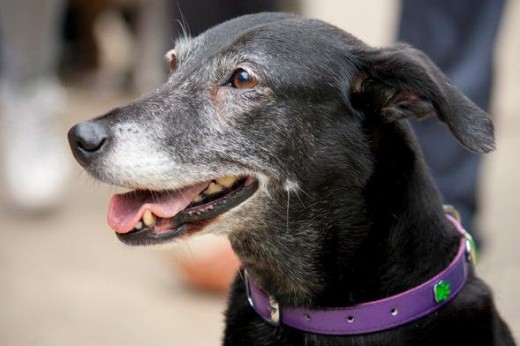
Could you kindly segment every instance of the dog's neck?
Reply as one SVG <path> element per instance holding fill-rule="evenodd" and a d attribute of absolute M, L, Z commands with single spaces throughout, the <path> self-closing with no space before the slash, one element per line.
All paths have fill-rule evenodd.
<path fill-rule="evenodd" d="M 454 256 L 457 249 L 458 239 L 444 215 L 440 195 L 427 173 L 425 165 L 406 125 L 391 125 L 391 129 L 382 136 L 374 153 L 375 166 L 371 177 L 365 187 L 356 191 L 339 179 L 327 179 L 327 186 L 333 193 L 324 198 L 313 192 L 293 199 L 288 214 L 281 215 L 280 229 L 269 230 L 269 234 L 258 232 L 244 244 L 244 239 L 230 238 L 233 246 L 254 280 L 267 292 L 275 297 L 284 306 L 347 306 L 383 298 L 406 290 L 422 283 L 444 269 Z"/>

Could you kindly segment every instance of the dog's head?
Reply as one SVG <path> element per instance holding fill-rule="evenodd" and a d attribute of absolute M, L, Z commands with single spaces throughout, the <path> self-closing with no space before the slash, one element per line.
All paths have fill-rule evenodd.
<path fill-rule="evenodd" d="M 426 56 L 413 48 L 400 44 L 380 49 L 369 47 L 345 32 L 323 22 L 286 14 L 263 13 L 241 17 L 214 27 L 196 38 L 181 38 L 167 56 L 171 74 L 167 82 L 158 89 L 127 105 L 117 108 L 102 116 L 74 126 L 68 134 L 75 158 L 95 178 L 108 183 L 137 190 L 127 194 L 114 196 L 110 204 L 109 223 L 123 241 L 132 244 L 158 243 L 200 230 L 233 234 L 245 244 L 261 237 L 254 231 L 262 229 L 274 244 L 281 237 L 292 237 L 291 230 L 305 230 L 310 221 L 321 217 L 324 212 L 319 206 L 325 200 L 345 205 L 359 198 L 374 169 L 374 142 L 381 127 L 404 118 L 437 115 L 465 147 L 478 152 L 488 152 L 494 145 L 492 122 L 487 115 L 453 87 Z M 341 196 L 333 196 L 329 186 L 341 186 Z M 307 240 L 309 247 L 319 236 L 309 232 Z M 301 256 L 313 256 L 310 250 Z"/>

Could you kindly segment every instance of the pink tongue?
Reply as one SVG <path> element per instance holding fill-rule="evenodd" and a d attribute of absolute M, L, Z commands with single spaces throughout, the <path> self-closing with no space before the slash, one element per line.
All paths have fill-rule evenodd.
<path fill-rule="evenodd" d="M 142 217 L 145 210 L 151 210 L 153 214 L 161 218 L 171 218 L 189 205 L 193 199 L 208 187 L 209 183 L 202 183 L 179 190 L 171 191 L 156 192 L 144 191 L 134 191 L 123 194 L 117 194 L 111 197 L 108 209 L 108 223 L 111 228 L 118 233 L 126 233 L 130 232 Z"/>

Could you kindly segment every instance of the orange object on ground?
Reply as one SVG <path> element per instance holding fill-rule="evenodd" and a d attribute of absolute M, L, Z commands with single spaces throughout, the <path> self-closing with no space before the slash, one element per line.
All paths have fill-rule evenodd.
<path fill-rule="evenodd" d="M 196 247 L 192 249 L 193 256 L 185 259 L 178 263 L 178 268 L 185 281 L 191 286 L 199 289 L 221 293 L 227 292 L 240 266 L 240 261 L 234 253 L 229 242 L 226 238 L 210 238 L 205 240 L 206 243 L 202 248 Z"/>

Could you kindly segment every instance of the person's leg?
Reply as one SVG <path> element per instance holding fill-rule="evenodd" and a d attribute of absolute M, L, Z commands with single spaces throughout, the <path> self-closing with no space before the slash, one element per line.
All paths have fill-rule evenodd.
<path fill-rule="evenodd" d="M 1 127 L 4 153 L 3 167 L 11 204 L 29 210 L 39 210 L 53 207 L 59 200 L 68 168 L 65 147 L 58 129 L 57 115 L 62 109 L 64 95 L 57 78 L 58 50 L 61 19 L 64 0 L 44 0 L 40 1 L 22 0 L 0 0 L 0 50 L 2 54 L 0 74 L 0 110 L 2 123 Z"/>
<path fill-rule="evenodd" d="M 33 83 L 35 79 L 46 78 L 53 78 L 56 74 L 59 39 L 64 0 L 45 0 L 41 1 L 19 0 L 0 0 L 0 32 L 2 59 L 2 67 L 1 72 L 2 78 L 6 79 L 13 83 Z"/>
<path fill-rule="evenodd" d="M 460 0 L 456 1 L 444 0 L 402 0 L 401 17 L 398 37 L 399 41 L 407 42 L 424 51 L 444 72 L 452 83 L 483 109 L 489 110 L 493 71 L 493 51 L 505 0 Z M 446 128 L 433 118 L 413 124 L 427 162 L 447 204 L 452 204 L 460 211 L 467 229 L 479 240 L 474 223 L 478 209 L 477 196 L 477 186 L 481 157 L 464 149 L 453 137 Z"/>

